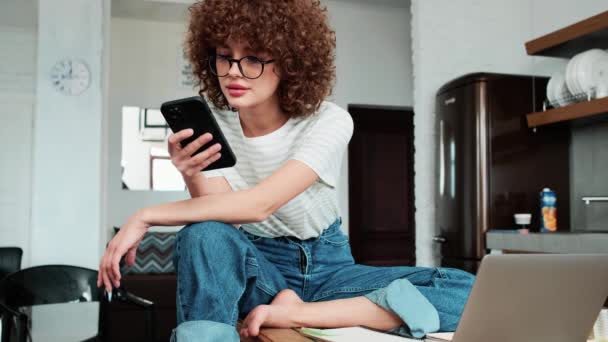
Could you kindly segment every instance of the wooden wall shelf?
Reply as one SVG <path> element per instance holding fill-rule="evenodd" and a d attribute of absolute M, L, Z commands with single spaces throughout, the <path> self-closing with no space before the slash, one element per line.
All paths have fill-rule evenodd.
<path fill-rule="evenodd" d="M 555 57 L 569 58 L 583 51 L 593 48 L 608 49 L 608 11 L 599 14 L 566 27 L 525 43 L 526 50 L 528 55 L 548 56 Z"/>
<path fill-rule="evenodd" d="M 570 58 L 579 53 L 593 48 L 608 49 L 608 10 L 601 13 L 528 42 L 525 45 L 528 55 Z M 601 114 L 608 114 L 608 97 L 582 102 L 567 106 L 528 114 L 527 121 L 529 128 L 561 122 L 594 117 Z"/>
<path fill-rule="evenodd" d="M 608 97 L 582 102 L 567 106 L 548 110 L 547 111 L 531 113 L 527 115 L 527 122 L 529 127 L 535 127 L 559 122 L 585 118 L 601 114 L 608 113 Z"/>

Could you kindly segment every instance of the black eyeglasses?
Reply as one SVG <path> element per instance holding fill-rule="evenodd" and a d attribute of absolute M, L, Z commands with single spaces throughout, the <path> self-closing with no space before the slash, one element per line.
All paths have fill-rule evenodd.
<path fill-rule="evenodd" d="M 263 74 L 265 64 L 274 63 L 273 59 L 265 61 L 253 56 L 246 56 L 239 59 L 233 59 L 228 56 L 219 54 L 209 56 L 209 66 L 212 73 L 219 77 L 223 77 L 227 76 L 234 62 L 236 62 L 241 73 L 245 78 L 252 79 L 257 79 Z"/>

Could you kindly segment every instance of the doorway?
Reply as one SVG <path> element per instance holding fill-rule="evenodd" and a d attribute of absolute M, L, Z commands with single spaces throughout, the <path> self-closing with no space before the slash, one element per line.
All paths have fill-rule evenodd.
<path fill-rule="evenodd" d="M 414 141 L 413 110 L 409 107 L 375 106 L 369 105 L 349 105 L 348 110 L 353 119 L 354 125 L 353 136 L 349 145 L 349 237 L 354 258 L 357 263 L 372 265 L 415 265 L 414 174 Z"/>

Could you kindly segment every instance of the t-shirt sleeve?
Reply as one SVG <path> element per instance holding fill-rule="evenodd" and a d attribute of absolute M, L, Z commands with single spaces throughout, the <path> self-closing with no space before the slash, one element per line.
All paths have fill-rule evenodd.
<path fill-rule="evenodd" d="M 353 122 L 349 113 L 336 105 L 328 103 L 318 114 L 318 118 L 312 125 L 300 144 L 295 147 L 294 152 L 291 159 L 298 160 L 306 164 L 316 172 L 322 182 L 333 188 L 336 186 L 340 171 L 342 161 L 353 132 Z"/>

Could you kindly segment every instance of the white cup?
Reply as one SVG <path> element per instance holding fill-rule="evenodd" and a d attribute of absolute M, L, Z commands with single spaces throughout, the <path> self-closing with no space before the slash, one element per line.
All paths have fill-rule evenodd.
<path fill-rule="evenodd" d="M 515 223 L 519 225 L 529 225 L 531 221 L 532 214 L 528 213 L 517 213 L 513 215 L 514 217 Z"/>
<path fill-rule="evenodd" d="M 602 309 L 594 325 L 593 330 L 594 334 L 595 342 L 608 342 L 608 309 Z"/>

